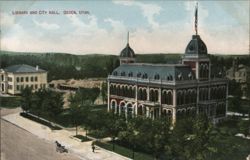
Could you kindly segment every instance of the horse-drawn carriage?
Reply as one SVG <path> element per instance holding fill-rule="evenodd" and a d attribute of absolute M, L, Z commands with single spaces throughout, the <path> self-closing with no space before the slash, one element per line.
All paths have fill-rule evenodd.
<path fill-rule="evenodd" d="M 55 141 L 56 145 L 56 151 L 61 153 L 65 152 L 68 153 L 68 150 L 64 147 L 66 146 L 62 146 L 58 141 Z"/>

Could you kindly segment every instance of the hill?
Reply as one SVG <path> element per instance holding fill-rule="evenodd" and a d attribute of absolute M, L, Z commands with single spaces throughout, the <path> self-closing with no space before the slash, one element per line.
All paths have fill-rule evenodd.
<path fill-rule="evenodd" d="M 40 53 L 20 52 L 0 51 L 0 67 L 4 68 L 11 65 L 20 64 L 26 64 L 34 66 L 38 65 L 43 69 L 48 70 L 48 79 L 49 81 L 57 79 L 68 79 L 72 78 L 79 79 L 90 78 L 101 77 L 105 78 L 109 74 L 119 65 L 119 61 L 118 56 L 112 55 L 95 54 L 79 55 L 74 55 L 67 53 Z M 171 54 L 155 53 L 150 54 L 137 54 L 136 60 L 140 63 L 169 63 L 173 64 L 175 63 L 179 63 L 183 54 Z M 210 55 L 212 64 L 218 68 L 230 68 L 232 62 L 235 57 L 234 55 Z M 250 57 L 247 55 L 237 56 L 240 57 L 240 63 L 250 66 Z"/>

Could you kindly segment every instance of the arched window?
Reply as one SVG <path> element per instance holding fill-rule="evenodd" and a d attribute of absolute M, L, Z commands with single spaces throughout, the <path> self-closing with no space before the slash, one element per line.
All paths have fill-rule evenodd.
<path fill-rule="evenodd" d="M 179 91 L 177 93 L 177 105 L 181 105 L 182 101 L 182 93 L 183 92 Z"/>
<path fill-rule="evenodd" d="M 120 96 L 121 94 L 121 86 L 119 84 L 117 87 L 117 95 Z"/>
<path fill-rule="evenodd" d="M 113 94 L 114 92 L 113 85 L 111 85 L 110 88 L 110 94 Z"/>
<path fill-rule="evenodd" d="M 155 90 L 154 93 L 154 102 L 157 102 L 158 100 L 159 95 L 158 90 Z"/>
<path fill-rule="evenodd" d="M 117 88 L 115 84 L 113 87 L 113 94 L 116 95 L 117 95 Z"/>
<path fill-rule="evenodd" d="M 166 104 L 167 100 L 166 101 L 167 97 L 167 93 L 168 92 L 164 91 L 162 93 L 162 101 L 161 99 L 162 104 Z"/>
<path fill-rule="evenodd" d="M 154 90 L 150 90 L 149 97 L 149 101 L 154 101 Z"/>
<path fill-rule="evenodd" d="M 143 99 L 142 96 L 143 93 L 142 88 L 139 88 L 138 97 L 139 100 L 142 100 Z"/>
<path fill-rule="evenodd" d="M 124 95 L 125 97 L 129 97 L 129 92 L 128 94 L 129 90 L 128 92 L 128 86 L 125 86 L 124 89 Z"/>
<path fill-rule="evenodd" d="M 173 100 L 172 97 L 173 99 L 172 92 L 169 91 L 167 94 L 167 99 L 166 103 L 169 105 L 172 105 L 173 104 Z"/>
<path fill-rule="evenodd" d="M 146 89 L 143 89 L 142 96 L 142 100 L 147 100 L 147 93 Z"/>

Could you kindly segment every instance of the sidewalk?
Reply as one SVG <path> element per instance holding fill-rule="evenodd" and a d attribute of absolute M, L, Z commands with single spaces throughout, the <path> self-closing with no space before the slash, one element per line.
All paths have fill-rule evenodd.
<path fill-rule="evenodd" d="M 85 142 L 81 142 L 72 138 L 75 133 L 74 131 L 60 130 L 52 130 L 48 127 L 38 123 L 34 122 L 19 115 L 19 113 L 14 113 L 16 114 L 11 114 L 3 117 L 1 118 L 39 137 L 40 138 L 50 142 L 53 143 L 57 141 L 66 147 L 69 151 L 69 152 L 77 155 L 83 159 L 92 160 L 129 160 L 129 158 L 124 157 L 120 155 L 106 150 L 102 148 L 97 147 L 96 152 L 94 153 L 92 152 L 91 145 L 91 141 Z"/>

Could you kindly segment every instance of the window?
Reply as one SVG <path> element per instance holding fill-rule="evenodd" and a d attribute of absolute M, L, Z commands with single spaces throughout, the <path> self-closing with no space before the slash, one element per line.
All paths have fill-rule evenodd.
<path fill-rule="evenodd" d="M 4 75 L 1 75 L 1 80 L 4 81 Z"/>
<path fill-rule="evenodd" d="M 36 85 L 35 83 L 35 89 L 39 88 L 38 87 L 37 83 Z"/>
<path fill-rule="evenodd" d="M 129 77 L 133 77 L 133 73 L 131 71 L 128 75 Z"/>
<path fill-rule="evenodd" d="M 188 77 L 191 81 L 193 78 L 193 76 L 191 72 L 188 74 Z"/>
<path fill-rule="evenodd" d="M 34 78 L 35 77 L 31 77 L 31 82 L 33 82 Z"/>
<path fill-rule="evenodd" d="M 18 78 L 17 76 L 16 81 L 19 82 L 19 77 Z"/>
<path fill-rule="evenodd" d="M 181 73 L 179 73 L 178 76 L 178 80 L 182 80 L 183 78 Z"/>
<path fill-rule="evenodd" d="M 8 89 L 12 89 L 14 87 L 12 85 L 8 85 Z"/>
<path fill-rule="evenodd" d="M 141 77 L 141 73 L 139 73 L 141 72 L 137 73 L 137 77 L 140 78 Z"/>
<path fill-rule="evenodd" d="M 147 79 L 148 77 L 148 76 L 145 72 L 142 77 L 143 79 Z"/>
<path fill-rule="evenodd" d="M 121 72 L 121 76 L 126 76 L 126 74 L 123 70 L 123 72 Z"/>
<path fill-rule="evenodd" d="M 18 84 L 16 87 L 17 91 L 19 91 L 20 90 L 20 86 Z"/>
<path fill-rule="evenodd" d="M 173 79 L 172 75 L 168 75 L 170 76 L 167 76 L 167 80 L 169 81 L 173 80 Z"/>
<path fill-rule="evenodd" d="M 34 87 L 35 86 L 31 85 L 31 89 L 34 89 Z"/>
<path fill-rule="evenodd" d="M 154 79 L 159 80 L 160 78 L 159 74 L 156 74 L 154 77 Z"/>
<path fill-rule="evenodd" d="M 12 82 L 12 77 L 8 77 L 8 81 L 11 82 Z"/>
<path fill-rule="evenodd" d="M 39 81 L 38 80 L 38 77 L 36 75 L 35 77 L 35 82 Z"/>
<path fill-rule="evenodd" d="M 24 89 L 24 85 L 21 85 L 20 89 L 21 88 L 22 91 Z"/>
<path fill-rule="evenodd" d="M 21 82 L 25 81 L 24 80 L 23 76 L 22 78 L 21 76 Z"/>
<path fill-rule="evenodd" d="M 26 77 L 26 82 L 29 82 L 29 77 Z"/>
<path fill-rule="evenodd" d="M 113 72 L 113 75 L 116 76 L 117 76 L 117 71 Z"/>

